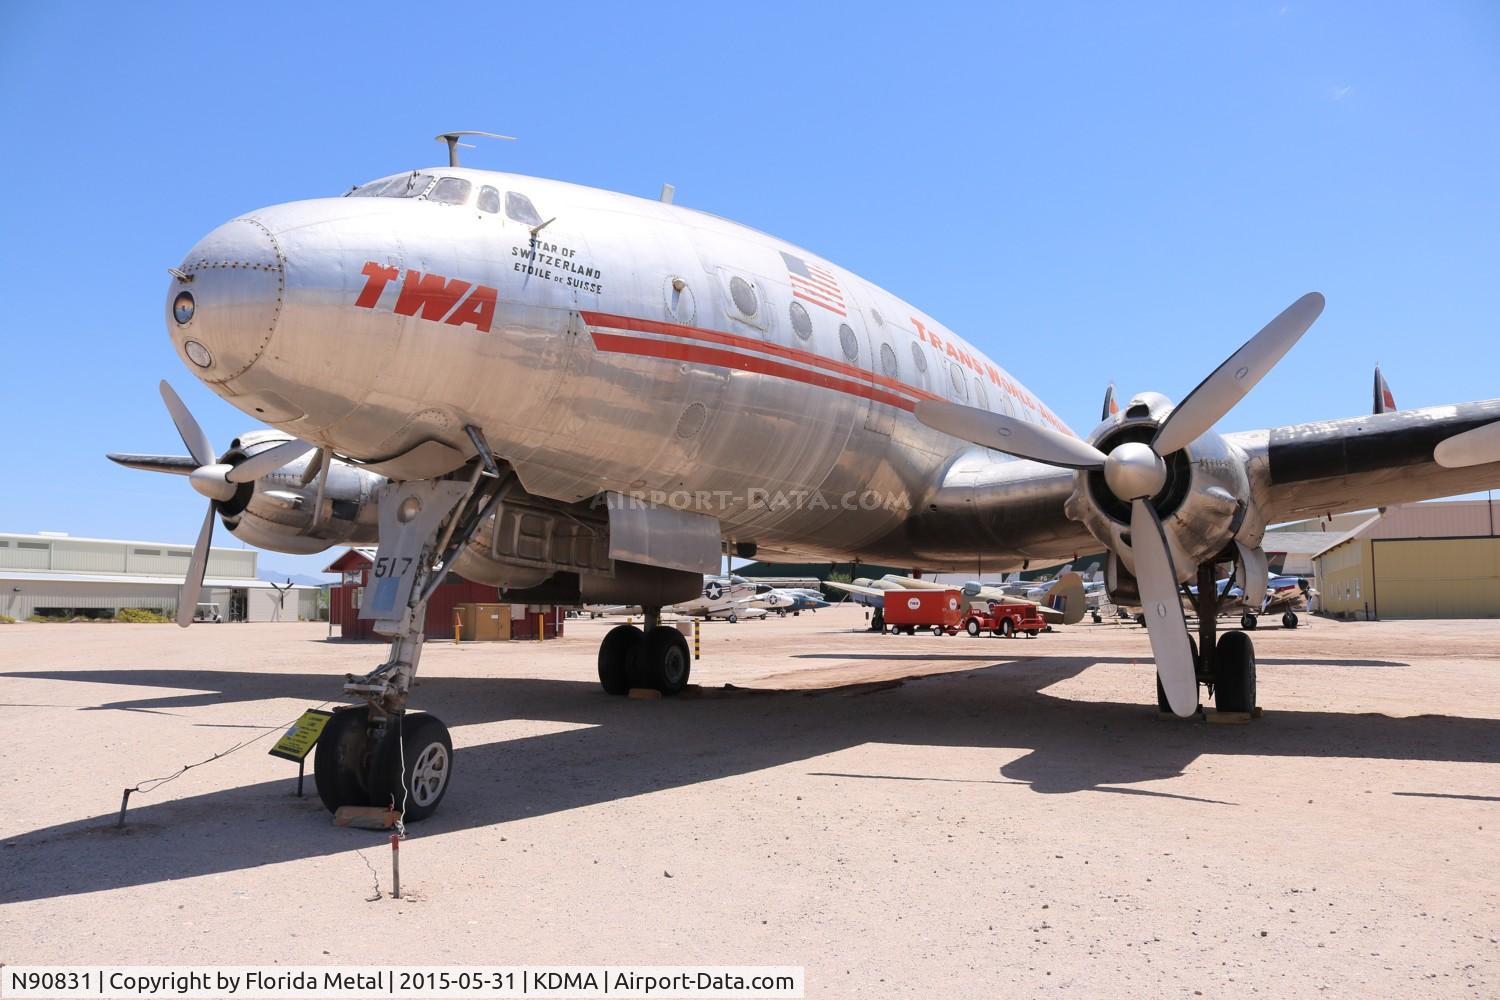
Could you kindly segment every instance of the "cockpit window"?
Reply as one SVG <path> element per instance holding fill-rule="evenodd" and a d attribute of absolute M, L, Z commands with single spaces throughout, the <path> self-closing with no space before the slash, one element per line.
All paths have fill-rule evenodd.
<path fill-rule="evenodd" d="M 385 196 L 390 197 L 398 197 L 413 198 L 418 197 L 427 191 L 433 180 L 433 175 L 421 173 L 414 173 L 407 176 L 407 181 L 404 187 L 400 187 Z"/>
<path fill-rule="evenodd" d="M 505 213 L 511 219 L 529 226 L 539 226 L 543 221 L 538 214 L 527 196 L 513 191 L 507 191 L 505 199 Z"/>
<path fill-rule="evenodd" d="M 490 186 L 482 186 L 477 201 L 477 209 L 489 213 L 498 213 L 500 209 L 499 191 L 495 188 Z"/>
<path fill-rule="evenodd" d="M 391 196 L 386 193 L 391 189 L 403 186 L 408 175 L 401 175 L 396 177 L 386 178 L 370 182 L 356 187 L 347 194 L 351 197 L 372 197 Z"/>
<path fill-rule="evenodd" d="M 444 204 L 461 205 L 467 203 L 472 187 L 471 182 L 465 179 L 454 177 L 444 177 L 437 182 L 426 196 L 426 200 Z"/>
<path fill-rule="evenodd" d="M 410 172 L 373 181 L 355 188 L 348 196 L 357 197 L 412 198 L 422 195 L 432 183 L 434 175 L 422 173 Z"/>

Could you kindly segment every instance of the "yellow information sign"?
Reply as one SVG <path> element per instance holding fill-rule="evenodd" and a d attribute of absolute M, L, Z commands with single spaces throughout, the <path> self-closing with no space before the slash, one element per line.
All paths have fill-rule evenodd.
<path fill-rule="evenodd" d="M 313 747 L 328 721 L 332 716 L 331 712 L 318 709 L 310 709 L 303 714 L 285 733 L 269 752 L 270 755 L 298 762 L 302 762 Z"/>

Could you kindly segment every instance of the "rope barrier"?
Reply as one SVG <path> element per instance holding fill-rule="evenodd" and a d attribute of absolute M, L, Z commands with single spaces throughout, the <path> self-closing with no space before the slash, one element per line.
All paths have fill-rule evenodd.
<path fill-rule="evenodd" d="M 203 760 L 184 765 L 175 772 L 165 776 L 145 779 L 130 787 L 124 789 L 119 813 L 116 824 L 117 829 L 124 826 L 126 813 L 130 796 L 136 793 L 147 794 L 174 780 L 188 771 L 224 758 L 259 741 L 274 732 L 284 732 L 300 718 L 303 713 L 285 723 L 265 730 L 256 736 L 238 743 L 226 750 L 214 754 Z M 331 702 L 326 700 L 315 708 L 322 708 Z"/>

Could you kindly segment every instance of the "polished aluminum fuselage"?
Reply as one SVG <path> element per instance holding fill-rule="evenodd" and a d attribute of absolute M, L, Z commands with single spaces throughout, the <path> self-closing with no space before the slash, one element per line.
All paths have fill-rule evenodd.
<path fill-rule="evenodd" d="M 168 295 L 167 325 L 188 369 L 252 417 L 400 479 L 440 474 L 474 453 L 464 425 L 477 425 L 533 495 L 576 502 L 611 490 L 718 517 L 725 537 L 768 555 L 896 560 L 933 567 L 973 567 L 977 543 L 988 569 L 1099 546 L 1061 511 L 1074 475 L 978 449 L 919 424 L 910 411 L 916 398 L 949 399 L 1061 427 L 1060 421 L 1007 372 L 920 310 L 807 251 L 703 212 L 555 181 L 457 168 L 429 170 L 527 197 L 545 225 L 539 229 L 499 212 L 413 199 L 346 197 L 283 204 L 250 213 L 217 229 L 189 253 Z M 986 489 L 1034 497 L 1034 505 L 1012 503 L 1016 525 L 977 523 Z M 198 314 L 186 325 L 174 322 L 171 303 L 183 288 L 198 296 Z M 813 297 L 796 295 L 798 262 L 822 271 Z M 213 362 L 205 367 L 186 351 L 189 340 L 207 347 Z M 493 315 L 484 312 L 483 289 L 494 290 Z"/>

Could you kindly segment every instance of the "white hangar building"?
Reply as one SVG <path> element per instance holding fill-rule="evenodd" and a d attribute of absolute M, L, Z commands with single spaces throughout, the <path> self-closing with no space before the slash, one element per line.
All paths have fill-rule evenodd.
<path fill-rule="evenodd" d="M 192 545 L 72 537 L 61 533 L 23 534 L 0 533 L 0 613 L 22 622 L 30 616 L 111 618 L 120 609 L 140 607 L 170 617 L 176 614 L 179 591 L 191 557 Z M 223 621 L 285 621 L 314 620 L 318 615 L 318 587 L 303 585 L 277 586 L 257 578 L 257 551 L 212 547 L 199 606 L 215 606 Z"/>

